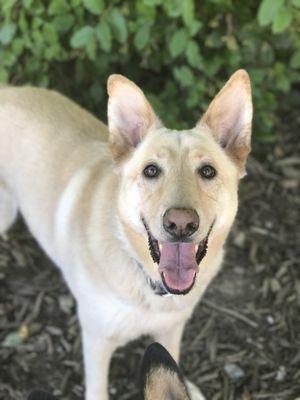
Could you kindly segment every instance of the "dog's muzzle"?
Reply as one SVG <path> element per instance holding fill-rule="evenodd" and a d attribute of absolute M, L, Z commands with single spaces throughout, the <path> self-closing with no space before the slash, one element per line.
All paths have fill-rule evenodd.
<path fill-rule="evenodd" d="M 191 290 L 194 285 L 199 268 L 199 264 L 206 255 L 209 236 L 214 224 L 214 221 L 211 225 L 206 237 L 198 244 L 188 242 L 176 241 L 168 242 L 166 241 L 160 242 L 154 238 L 144 218 L 142 220 L 147 232 L 149 248 L 150 253 L 154 262 L 158 264 L 158 270 L 161 276 L 163 286 L 170 294 L 186 294 Z"/>

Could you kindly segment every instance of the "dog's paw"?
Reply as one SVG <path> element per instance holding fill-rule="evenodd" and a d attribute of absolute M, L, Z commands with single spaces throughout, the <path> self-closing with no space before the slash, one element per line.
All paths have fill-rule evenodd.
<path fill-rule="evenodd" d="M 205 398 L 198 387 L 193 383 L 190 381 L 186 379 L 185 382 L 187 388 L 190 396 L 191 400 L 206 400 Z"/>

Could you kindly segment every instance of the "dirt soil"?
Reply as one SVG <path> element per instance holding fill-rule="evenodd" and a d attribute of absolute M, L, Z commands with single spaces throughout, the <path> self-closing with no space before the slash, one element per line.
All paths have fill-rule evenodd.
<path fill-rule="evenodd" d="M 240 184 L 240 207 L 237 219 L 227 244 L 227 253 L 223 270 L 210 287 L 186 328 L 183 341 L 181 367 L 187 377 L 200 386 L 209 400 L 252 399 L 292 400 L 300 399 L 300 238 L 298 226 L 300 222 L 299 166 L 300 162 L 299 119 L 294 126 L 281 130 L 276 144 L 266 146 L 267 158 L 259 163 L 254 158 L 250 159 L 247 178 Z M 0 399 L 24 400 L 32 388 L 42 388 L 55 394 L 61 399 L 83 399 L 83 372 L 80 333 L 73 300 L 58 271 L 39 248 L 20 219 L 9 232 L 0 238 Z M 114 400 L 136 399 L 138 395 L 139 364 L 146 345 L 151 342 L 149 338 L 143 338 L 117 351 L 111 366 L 110 392 Z"/>

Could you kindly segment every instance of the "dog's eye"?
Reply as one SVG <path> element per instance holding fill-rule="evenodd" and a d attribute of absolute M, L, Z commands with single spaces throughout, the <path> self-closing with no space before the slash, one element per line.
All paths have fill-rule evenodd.
<path fill-rule="evenodd" d="M 144 176 L 148 178 L 156 178 L 160 175 L 161 171 L 159 167 L 153 164 L 149 164 L 151 165 L 146 166 L 143 171 Z"/>
<path fill-rule="evenodd" d="M 215 177 L 217 172 L 216 172 L 215 168 L 210 165 L 204 165 L 198 169 L 198 173 L 200 174 L 202 178 L 207 179 L 211 179 Z"/>

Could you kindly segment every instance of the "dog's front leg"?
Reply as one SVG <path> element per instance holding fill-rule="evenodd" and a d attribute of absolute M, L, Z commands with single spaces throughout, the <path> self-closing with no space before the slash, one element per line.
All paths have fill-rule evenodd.
<path fill-rule="evenodd" d="M 177 363 L 179 363 L 180 351 L 180 346 L 183 332 L 186 320 L 181 323 L 178 323 L 176 326 L 158 333 L 155 336 L 155 340 L 163 345 L 169 352 Z M 205 400 L 205 398 L 198 387 L 187 379 L 185 379 L 186 385 L 188 389 L 190 396 L 191 400 Z"/>
<path fill-rule="evenodd" d="M 108 376 L 111 357 L 117 345 L 114 341 L 110 340 L 102 334 L 94 332 L 92 333 L 86 331 L 83 326 L 82 336 L 83 338 L 83 349 L 85 376 L 86 395 L 84 400 L 106 400 L 109 398 L 108 391 Z"/>
<path fill-rule="evenodd" d="M 180 352 L 180 346 L 183 330 L 185 325 L 185 321 L 182 322 L 178 323 L 177 322 L 176 326 L 172 326 L 171 328 L 165 329 L 161 331 L 156 333 L 154 337 L 156 341 L 164 346 L 172 356 L 177 363 L 179 362 Z"/>

